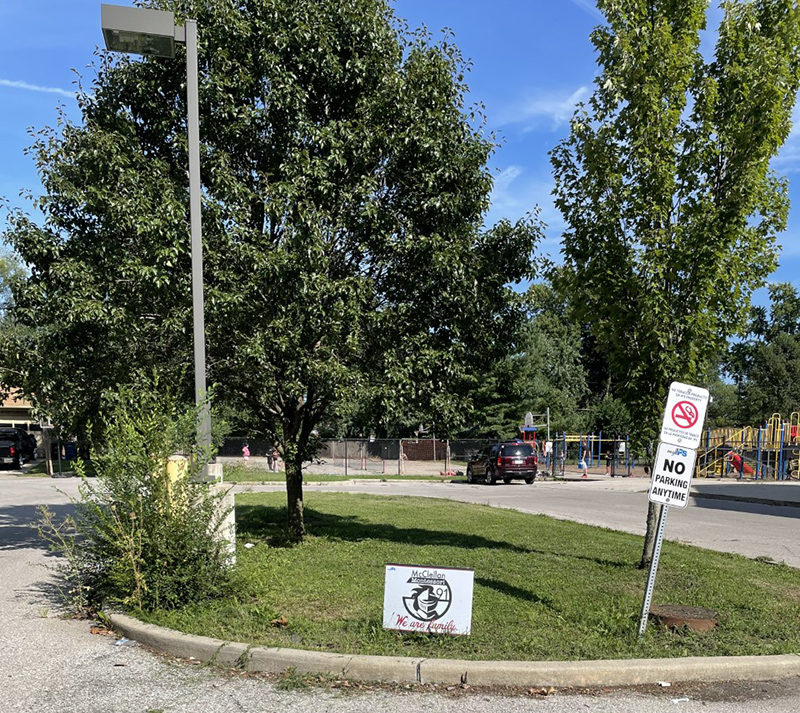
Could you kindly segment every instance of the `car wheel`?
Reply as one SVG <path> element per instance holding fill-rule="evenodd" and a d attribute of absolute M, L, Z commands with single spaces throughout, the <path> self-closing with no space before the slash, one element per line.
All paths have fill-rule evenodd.
<path fill-rule="evenodd" d="M 467 467 L 466 474 L 466 479 L 467 483 L 472 484 L 474 481 L 474 477 L 473 472 L 471 467 Z"/>
<path fill-rule="evenodd" d="M 490 468 L 487 468 L 485 477 L 485 481 L 487 485 L 493 485 L 495 482 L 494 474 Z"/>
<path fill-rule="evenodd" d="M 535 476 L 527 476 L 525 479 L 525 483 L 530 485 L 531 483 L 532 485 L 535 479 Z"/>

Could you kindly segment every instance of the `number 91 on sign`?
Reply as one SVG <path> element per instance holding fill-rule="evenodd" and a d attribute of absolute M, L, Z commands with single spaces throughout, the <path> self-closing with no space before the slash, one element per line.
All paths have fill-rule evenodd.
<path fill-rule="evenodd" d="M 686 507 L 696 460 L 696 451 L 692 449 L 660 442 L 656 456 L 656 461 L 650 485 L 649 498 L 651 502 L 658 503 L 672 507 Z"/>

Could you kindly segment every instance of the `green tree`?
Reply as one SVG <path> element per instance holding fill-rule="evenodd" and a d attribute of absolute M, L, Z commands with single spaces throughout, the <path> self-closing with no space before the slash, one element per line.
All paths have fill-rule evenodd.
<path fill-rule="evenodd" d="M 22 341 L 25 330 L 18 327 L 15 322 L 13 314 L 14 305 L 13 294 L 13 286 L 25 277 L 25 272 L 18 258 L 13 252 L 0 252 L 0 355 L 3 354 L 3 346 Z M 14 369 L 0 361 L 0 395 L 7 396 L 8 392 L 15 389 L 20 383 L 21 375 Z"/>
<path fill-rule="evenodd" d="M 394 18 L 385 0 L 253 0 L 244 6 L 224 0 L 145 3 L 197 18 L 200 31 L 200 91 L 207 342 L 210 383 L 217 383 L 216 395 L 278 445 L 285 461 L 289 527 L 294 538 L 304 536 L 301 464 L 311 456 L 317 424 L 337 422 L 361 398 L 386 422 L 411 417 L 451 427 L 466 409 L 473 375 L 506 349 L 524 315 L 520 298 L 508 284 L 529 276 L 531 253 L 542 230 L 535 218 L 480 231 L 492 183 L 486 163 L 494 145 L 464 107 L 464 62 L 448 37 L 435 44 L 425 32 L 410 33 Z M 27 389 L 47 398 L 76 429 L 85 427 L 103 391 L 154 367 L 192 392 L 181 376 L 191 353 L 186 158 L 182 58 L 127 61 L 102 54 L 92 90 L 78 96 L 84 122 L 39 133 L 33 149 L 47 194 L 37 203 L 47 218 L 41 226 L 18 213 L 8 235 L 31 268 L 31 277 L 17 294 L 20 320 L 37 327 L 39 355 L 27 369 Z"/>
<path fill-rule="evenodd" d="M 653 438 L 669 382 L 675 379 L 694 381 L 702 365 L 743 325 L 750 296 L 776 265 L 775 235 L 785 228 L 788 205 L 786 182 L 771 171 L 768 164 L 788 135 L 798 84 L 798 9 L 795 0 L 725 0 L 714 60 L 706 62 L 699 49 L 699 33 L 705 28 L 708 0 L 598 0 L 598 6 L 608 21 L 591 35 L 601 69 L 588 108 L 580 107 L 571 121 L 571 135 L 552 152 L 556 201 L 568 225 L 563 237 L 564 257 L 573 277 L 569 285 L 580 320 L 589 323 L 633 418 L 635 440 L 641 443 Z M 648 564 L 653 537 L 649 537 L 641 564 Z M 651 508 L 648 524 L 654 523 L 655 511 Z"/>
<path fill-rule="evenodd" d="M 24 276 L 24 271 L 17 257 L 11 253 L 0 253 L 0 319 L 6 319 L 8 310 L 13 306 L 12 295 L 12 286 Z"/>
<path fill-rule="evenodd" d="M 738 414 L 742 424 L 758 425 L 777 412 L 787 416 L 792 412 L 800 410 L 800 295 L 795 287 L 788 282 L 769 286 L 769 308 L 755 307 L 752 311 L 747 338 L 730 346 L 729 368 L 738 392 Z"/>
<path fill-rule="evenodd" d="M 615 397 L 610 393 L 606 393 L 591 406 L 588 422 L 588 430 L 597 433 L 602 432 L 609 436 L 625 436 L 631 433 L 634 427 L 628 409 L 623 401 Z"/>
<path fill-rule="evenodd" d="M 527 293 L 528 319 L 508 354 L 497 360 L 472 388 L 474 409 L 469 418 L 469 428 L 462 433 L 466 436 L 508 439 L 518 435 L 518 428 L 528 411 L 543 415 L 550 408 L 552 430 L 576 430 L 581 422 L 576 411 L 587 390 L 585 374 L 580 355 L 580 330 L 568 318 L 566 303 L 548 281 L 531 284 Z"/>
<path fill-rule="evenodd" d="M 551 426 L 553 430 L 579 430 L 581 421 L 576 412 L 587 394 L 587 378 L 581 358 L 580 328 L 569 319 L 567 303 L 549 283 L 540 283 L 531 286 L 528 292 L 532 313 L 531 318 L 524 333 L 523 350 L 516 358 L 519 363 L 521 394 L 520 402 L 525 412 L 544 413 L 549 407 L 551 416 Z"/>

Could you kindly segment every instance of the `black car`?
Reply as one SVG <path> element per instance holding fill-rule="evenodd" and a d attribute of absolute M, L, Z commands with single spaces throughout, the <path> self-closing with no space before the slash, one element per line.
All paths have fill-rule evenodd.
<path fill-rule="evenodd" d="M 19 468 L 22 463 L 34 459 L 36 443 L 35 438 L 27 433 L 24 429 L 12 428 L 2 428 L 0 431 L 0 463 L 9 464 L 14 468 Z"/>
<path fill-rule="evenodd" d="M 531 443 L 511 442 L 486 446 L 469 460 L 466 471 L 467 482 L 472 483 L 481 481 L 492 485 L 502 479 L 504 483 L 509 483 L 515 479 L 521 479 L 530 485 L 534 482 L 537 472 L 537 455 L 534 447 Z"/>

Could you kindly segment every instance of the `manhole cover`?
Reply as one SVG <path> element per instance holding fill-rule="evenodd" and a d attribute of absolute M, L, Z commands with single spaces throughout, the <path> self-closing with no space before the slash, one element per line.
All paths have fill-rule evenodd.
<path fill-rule="evenodd" d="M 669 628 L 680 628 L 685 626 L 696 631 L 709 631 L 717 625 L 717 612 L 706 608 L 675 605 L 657 605 L 650 608 L 650 615 L 663 625 Z"/>

